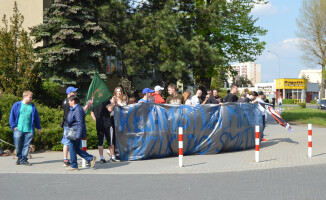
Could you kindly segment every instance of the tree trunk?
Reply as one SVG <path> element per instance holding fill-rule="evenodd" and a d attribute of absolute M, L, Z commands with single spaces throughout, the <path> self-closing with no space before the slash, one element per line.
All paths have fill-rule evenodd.
<path fill-rule="evenodd" d="M 320 96 L 321 100 L 323 98 L 325 98 L 325 74 L 326 76 L 325 71 L 325 63 L 323 63 L 322 66 L 322 76 L 321 85 L 320 89 L 321 87 L 320 92 Z"/>

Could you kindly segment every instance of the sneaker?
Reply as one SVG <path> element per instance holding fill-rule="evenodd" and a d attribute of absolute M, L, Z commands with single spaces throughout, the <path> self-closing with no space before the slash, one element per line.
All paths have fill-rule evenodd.
<path fill-rule="evenodd" d="M 76 168 L 72 168 L 71 166 L 65 169 L 68 171 L 78 171 L 80 169 Z"/>
<path fill-rule="evenodd" d="M 68 160 L 64 160 L 64 162 L 63 166 L 66 167 L 71 165 L 71 162 Z"/>
<path fill-rule="evenodd" d="M 19 158 L 18 160 L 17 158 L 16 165 L 20 165 L 20 163 Z"/>
<path fill-rule="evenodd" d="M 110 150 L 108 150 L 107 153 L 110 158 L 112 156 L 110 152 Z"/>
<path fill-rule="evenodd" d="M 267 139 L 263 138 L 262 137 L 262 141 L 267 142 L 265 141 L 269 141 Z"/>
<path fill-rule="evenodd" d="M 101 159 L 100 161 L 102 164 L 106 163 L 106 160 L 105 159 Z"/>
<path fill-rule="evenodd" d="M 27 161 L 23 161 L 25 162 L 20 163 L 20 165 L 32 166 L 32 164 Z"/>
<path fill-rule="evenodd" d="M 110 162 L 113 162 L 116 163 L 121 161 L 119 160 L 118 159 L 114 157 L 115 158 L 111 157 L 110 160 Z"/>
<path fill-rule="evenodd" d="M 93 158 L 90 163 L 91 164 L 91 168 L 93 168 L 95 164 L 96 158 L 94 155 Z"/>

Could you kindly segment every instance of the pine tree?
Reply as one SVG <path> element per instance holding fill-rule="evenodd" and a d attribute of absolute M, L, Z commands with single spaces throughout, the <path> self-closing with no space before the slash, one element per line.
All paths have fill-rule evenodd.
<path fill-rule="evenodd" d="M 32 40 L 29 37 L 27 32 L 23 30 L 22 25 L 24 21 L 24 18 L 18 9 L 17 3 L 15 2 L 13 10 L 13 15 L 8 22 L 6 15 L 3 16 L 2 21 L 3 26 L 1 26 L 0 33 L 0 85 L 6 92 L 14 94 L 20 96 L 24 90 L 33 90 L 39 82 L 35 69 L 35 59 Z"/>
<path fill-rule="evenodd" d="M 32 28 L 30 33 L 35 37 L 37 42 L 43 42 L 43 46 L 36 49 L 41 61 L 43 70 L 43 76 L 50 77 L 52 81 L 58 82 L 61 86 L 74 85 L 81 88 L 80 92 L 85 92 L 91 81 L 91 76 L 95 73 L 99 73 L 104 78 L 103 58 L 106 50 L 104 49 L 114 44 L 104 34 L 101 28 L 97 25 L 97 21 L 92 13 L 88 8 L 89 1 L 83 0 L 55 0 L 51 7 L 45 11 L 44 18 L 44 23 Z"/>

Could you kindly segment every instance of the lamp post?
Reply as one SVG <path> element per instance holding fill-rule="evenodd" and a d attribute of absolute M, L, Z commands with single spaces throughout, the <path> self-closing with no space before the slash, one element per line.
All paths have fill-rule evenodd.
<path fill-rule="evenodd" d="M 279 56 L 275 53 L 270 51 L 267 52 L 274 54 L 276 57 L 277 55 L 278 61 L 278 77 L 280 80 L 280 60 Z"/>

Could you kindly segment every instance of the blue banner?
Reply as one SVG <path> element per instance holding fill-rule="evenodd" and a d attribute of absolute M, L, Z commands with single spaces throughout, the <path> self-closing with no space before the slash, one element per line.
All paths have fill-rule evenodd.
<path fill-rule="evenodd" d="M 133 160 L 159 158 L 178 155 L 178 127 L 183 127 L 183 147 L 184 155 L 199 154 L 214 154 L 225 151 L 238 151 L 253 148 L 255 144 L 255 125 L 259 125 L 262 130 L 262 115 L 257 104 L 246 103 L 242 104 L 230 103 L 222 105 L 200 105 L 196 106 L 143 103 L 120 107 L 116 106 L 114 110 L 114 118 L 115 124 L 116 140 L 121 160 Z"/>

